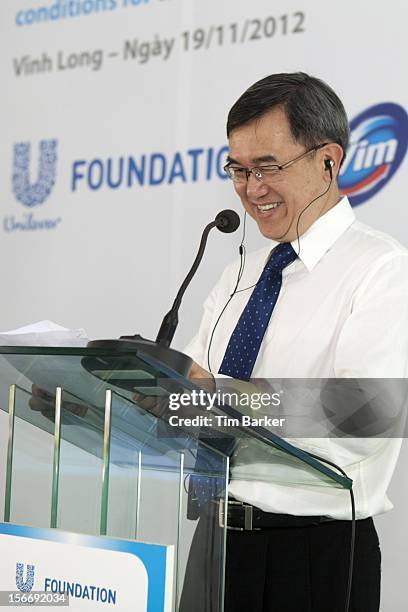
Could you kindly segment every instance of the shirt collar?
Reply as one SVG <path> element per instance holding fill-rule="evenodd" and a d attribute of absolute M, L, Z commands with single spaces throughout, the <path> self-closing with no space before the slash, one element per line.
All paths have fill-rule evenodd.
<path fill-rule="evenodd" d="M 300 236 L 299 243 L 297 239 L 291 243 L 295 251 L 298 252 L 300 247 L 299 258 L 310 272 L 337 240 L 350 226 L 354 222 L 356 217 L 347 197 L 343 197 L 340 202 L 316 220 L 306 232 Z"/>

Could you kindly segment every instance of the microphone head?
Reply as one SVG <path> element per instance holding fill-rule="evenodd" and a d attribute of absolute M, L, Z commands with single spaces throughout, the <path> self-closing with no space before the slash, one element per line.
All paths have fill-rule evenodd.
<path fill-rule="evenodd" d="M 222 232 L 227 233 L 231 233 L 237 230 L 240 224 L 240 219 L 238 215 L 235 211 L 231 210 L 224 210 L 217 214 L 216 219 L 215 217 L 216 227 Z"/>

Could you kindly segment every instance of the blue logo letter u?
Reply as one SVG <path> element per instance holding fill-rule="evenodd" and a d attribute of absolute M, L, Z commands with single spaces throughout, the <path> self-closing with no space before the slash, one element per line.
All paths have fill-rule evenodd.
<path fill-rule="evenodd" d="M 12 181 L 14 193 L 18 201 L 26 206 L 31 207 L 43 203 L 50 194 L 55 183 L 56 175 L 57 149 L 57 140 L 41 140 L 39 146 L 40 152 L 38 176 L 37 182 L 31 184 L 29 168 L 30 162 L 30 151 L 31 147 L 30 143 L 19 143 L 14 145 L 14 160 Z"/>
<path fill-rule="evenodd" d="M 34 572 L 35 566 L 33 565 L 27 564 L 27 577 L 25 581 L 23 577 L 24 571 L 24 563 L 16 563 L 16 585 L 18 589 L 22 592 L 30 592 L 34 585 Z"/>

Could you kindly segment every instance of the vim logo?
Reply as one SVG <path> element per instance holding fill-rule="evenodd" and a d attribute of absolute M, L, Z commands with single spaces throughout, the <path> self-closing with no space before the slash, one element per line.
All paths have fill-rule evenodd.
<path fill-rule="evenodd" d="M 31 147 L 30 143 L 18 143 L 14 145 L 14 152 L 12 182 L 13 191 L 17 200 L 26 206 L 30 208 L 43 203 L 49 196 L 55 184 L 57 168 L 57 140 L 54 139 L 50 140 L 41 140 L 39 144 L 39 165 L 36 183 L 30 183 L 30 163 Z"/>
<path fill-rule="evenodd" d="M 403 160 L 407 150 L 408 136 L 408 117 L 404 108 L 394 103 L 383 103 L 371 107 L 354 118 L 350 125 L 351 134 L 350 143 L 339 177 L 339 186 L 342 193 L 349 196 L 352 206 L 361 204 L 370 198 L 383 188 L 396 172 Z"/>
<path fill-rule="evenodd" d="M 35 569 L 34 565 L 27 564 L 27 575 L 24 581 L 24 563 L 16 563 L 16 585 L 18 589 L 22 592 L 27 593 L 31 591 L 34 585 Z"/>

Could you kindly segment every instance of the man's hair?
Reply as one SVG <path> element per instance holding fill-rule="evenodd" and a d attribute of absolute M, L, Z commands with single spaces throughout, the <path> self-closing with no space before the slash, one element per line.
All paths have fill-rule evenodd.
<path fill-rule="evenodd" d="M 263 116 L 269 111 L 276 107 L 281 107 L 286 114 L 292 134 L 295 140 L 307 148 L 311 148 L 325 142 L 331 142 L 338 143 L 342 148 L 345 156 L 349 139 L 349 129 L 347 116 L 343 104 L 337 95 L 326 83 L 319 79 L 302 72 L 295 73 L 282 73 L 270 75 L 255 83 L 241 95 L 232 107 L 228 115 L 227 126 L 227 136 L 235 129 Z"/>

